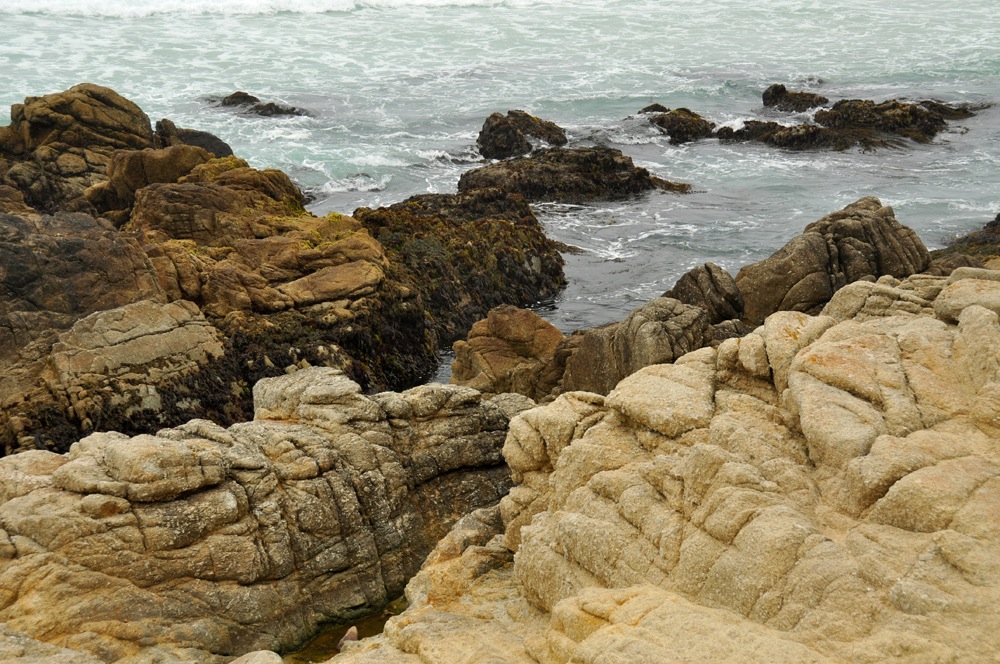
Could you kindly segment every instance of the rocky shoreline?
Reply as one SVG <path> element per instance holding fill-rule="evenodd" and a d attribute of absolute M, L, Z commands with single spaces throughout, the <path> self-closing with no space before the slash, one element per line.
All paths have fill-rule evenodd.
<path fill-rule="evenodd" d="M 731 275 L 709 262 L 619 323 L 565 335 L 522 306 L 553 295 L 565 284 L 559 245 L 546 237 L 528 202 L 610 200 L 657 190 L 683 194 L 691 186 L 659 180 L 609 148 L 568 148 L 558 126 L 517 110 L 488 117 L 478 143 L 483 156 L 502 159 L 466 173 L 455 194 L 418 195 L 389 207 L 316 217 L 305 210 L 302 193 L 281 171 L 251 169 L 215 136 L 157 121 L 108 88 L 85 84 L 14 106 L 11 127 L 0 127 L 0 441 L 0 658 L 92 662 L 275 662 L 327 622 L 350 622 L 405 592 L 410 606 L 377 637 L 346 644 L 335 662 L 988 661 L 1000 648 L 995 629 L 1000 586 L 1000 279 L 996 222 L 934 254 L 876 198 L 864 198 L 815 222 L 771 257 Z M 835 103 L 816 131 L 847 131 L 807 147 L 892 147 L 900 136 L 924 141 L 963 111 L 935 103 Z M 695 112 L 658 107 L 643 110 L 673 141 L 714 136 Z M 774 86 L 764 93 L 764 104 L 791 114 L 830 103 Z M 425 385 L 441 348 L 454 342 L 453 385 Z M 257 113 L 251 95 L 233 101 Z"/>

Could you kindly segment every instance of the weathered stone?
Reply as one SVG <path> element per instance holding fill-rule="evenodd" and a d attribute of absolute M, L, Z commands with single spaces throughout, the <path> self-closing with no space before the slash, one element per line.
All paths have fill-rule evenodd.
<path fill-rule="evenodd" d="M 201 148 L 207 151 L 217 158 L 232 156 L 233 152 L 231 146 L 217 136 L 205 131 L 186 128 L 178 128 L 170 119 L 162 119 L 156 123 L 156 129 L 154 137 L 155 148 L 164 148 L 179 145 L 187 145 Z"/>
<path fill-rule="evenodd" d="M 92 207 L 83 194 L 86 189 L 103 181 L 109 157 L 116 150 L 139 150 L 153 146 L 153 135 L 149 120 L 139 107 L 110 89 L 92 84 L 81 84 L 61 93 L 29 98 L 11 107 L 11 124 L 6 139 L 0 141 L 0 155 L 5 153 L 13 162 L 6 174 L 7 178 L 19 188 L 29 205 L 42 211 L 53 212 L 57 210 L 90 211 Z"/>
<path fill-rule="evenodd" d="M 702 308 L 707 312 L 711 324 L 715 325 L 724 321 L 742 318 L 744 306 L 743 298 L 732 276 L 722 268 L 710 262 L 690 270 L 681 277 L 671 290 L 666 291 L 662 296 L 679 300 L 684 303 Z"/>
<path fill-rule="evenodd" d="M 895 284 L 879 282 L 886 302 L 898 303 L 920 294 L 930 303 L 914 312 L 873 314 L 841 321 L 794 312 L 777 312 L 752 334 L 683 356 L 675 364 L 649 367 L 621 381 L 608 398 L 572 392 L 514 418 L 503 450 L 517 484 L 500 503 L 504 534 L 489 540 L 491 528 L 461 528 L 434 553 L 408 587 L 409 609 L 388 622 L 381 639 L 362 642 L 335 660 L 339 663 L 420 662 L 428 651 L 441 664 L 475 661 L 534 662 L 767 662 L 991 661 L 1000 646 L 994 618 L 1000 595 L 1000 444 L 1000 382 L 1000 316 L 972 302 L 958 314 L 958 326 L 932 315 L 944 278 L 919 275 Z"/>
<path fill-rule="evenodd" d="M 771 313 L 781 310 L 793 310 L 816 314 L 836 291 L 849 283 L 860 280 L 874 280 L 885 274 L 899 278 L 924 270 L 930 262 L 928 252 L 914 232 L 896 221 L 892 208 L 883 206 L 877 198 L 868 197 L 807 226 L 803 234 L 793 239 L 768 259 L 743 267 L 736 277 L 736 284 L 744 298 L 746 320 L 752 324 L 759 324 Z"/>
<path fill-rule="evenodd" d="M 154 183 L 173 183 L 189 173 L 197 166 L 210 160 L 213 155 L 200 148 L 183 145 L 178 145 L 157 150 L 147 149 L 139 151 L 124 150 L 113 153 L 107 169 L 108 179 L 85 190 L 85 196 L 99 213 L 121 210 L 126 219 L 135 201 L 136 191 Z"/>
<path fill-rule="evenodd" d="M 175 662 L 221 662 L 223 657 L 262 649 L 275 650 L 298 643 L 323 621 L 348 620 L 378 607 L 399 592 L 430 549 L 462 514 L 496 503 L 508 487 L 509 477 L 500 454 L 509 414 L 474 391 L 454 386 L 428 386 L 405 392 L 363 397 L 357 385 L 335 370 L 317 368 L 259 382 L 255 390 L 258 419 L 226 429 L 198 420 L 151 435 L 94 434 L 78 442 L 65 457 L 42 452 L 0 459 L 0 477 L 25 477 L 0 497 L 0 619 L 10 628 L 50 644 L 92 654 L 104 661 L 151 658 L 171 652 Z"/>
<path fill-rule="evenodd" d="M 699 115 L 685 108 L 679 108 L 658 113 L 649 118 L 650 123 L 654 125 L 669 136 L 671 144 L 681 144 L 713 136 L 715 124 L 703 118 Z"/>
<path fill-rule="evenodd" d="M 787 112 L 803 112 L 814 108 L 823 106 L 829 103 L 829 99 L 821 95 L 807 92 L 789 91 L 783 84 L 774 84 L 767 88 L 762 95 L 763 105 Z"/>
<path fill-rule="evenodd" d="M 661 297 L 635 310 L 624 321 L 574 334 L 565 344 L 571 345 L 571 353 L 565 361 L 565 369 L 560 386 L 562 392 L 581 390 L 604 394 L 610 392 L 620 380 L 644 367 L 673 361 L 686 353 L 709 344 L 712 337 L 708 316 L 703 309 L 685 304 L 673 299 Z"/>

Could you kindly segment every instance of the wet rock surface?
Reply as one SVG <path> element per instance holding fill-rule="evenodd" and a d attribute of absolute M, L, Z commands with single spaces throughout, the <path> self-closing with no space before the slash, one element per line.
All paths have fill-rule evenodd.
<path fill-rule="evenodd" d="M 288 116 L 300 116 L 309 115 L 309 112 L 303 109 L 275 102 L 262 102 L 257 96 L 241 91 L 237 91 L 219 100 L 220 106 L 237 109 L 243 112 L 265 117 Z"/>
<path fill-rule="evenodd" d="M 821 95 L 815 93 L 795 91 L 789 91 L 783 84 L 774 84 L 766 89 L 762 95 L 763 106 L 787 112 L 803 112 L 815 108 L 824 106 L 829 103 L 829 99 Z"/>
<path fill-rule="evenodd" d="M 715 124 L 703 118 L 696 113 L 685 108 L 657 112 L 648 119 L 651 123 L 670 136 L 670 143 L 676 145 L 714 136 Z M 651 112 L 646 108 L 642 112 Z"/>

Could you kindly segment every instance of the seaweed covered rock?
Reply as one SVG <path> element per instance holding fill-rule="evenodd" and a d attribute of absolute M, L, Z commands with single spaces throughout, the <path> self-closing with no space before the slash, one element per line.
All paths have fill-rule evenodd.
<path fill-rule="evenodd" d="M 922 271 L 930 265 L 930 255 L 913 230 L 898 223 L 891 207 L 884 206 L 873 196 L 860 200 L 809 225 L 802 234 L 794 238 L 769 258 L 742 268 L 734 280 L 744 299 L 746 321 L 757 326 L 770 314 L 784 309 L 816 314 L 836 291 L 849 283 L 860 280 L 874 280 L 885 274 L 900 278 Z"/>
<path fill-rule="evenodd" d="M 984 260 L 994 259 L 1000 256 L 1000 213 L 995 218 L 986 224 L 982 229 L 965 234 L 954 239 L 943 249 L 932 252 L 933 258 L 947 258 L 952 256 L 966 254 Z"/>
<path fill-rule="evenodd" d="M 107 660 L 223 663 L 244 652 L 291 647 L 311 635 L 320 622 L 349 620 L 377 609 L 398 594 L 433 546 L 462 514 L 495 504 L 509 487 L 509 473 L 500 456 L 509 418 L 531 404 L 526 398 L 483 400 L 476 391 L 452 386 L 424 386 L 406 392 L 361 396 L 359 386 L 332 369 L 315 368 L 258 383 L 255 389 L 256 420 L 225 429 L 203 420 L 133 438 L 117 433 L 96 433 L 76 443 L 66 456 L 36 450 L 0 459 L 0 619 L 5 625 L 0 652 L 15 631 L 49 644 L 49 655 L 62 646 Z"/>
<path fill-rule="evenodd" d="M 1000 649 L 995 617 L 1000 594 L 1000 422 L 1000 318 L 988 307 L 1000 282 L 964 276 L 945 278 L 918 275 L 900 282 L 886 276 L 879 284 L 856 282 L 834 298 L 869 291 L 864 317 L 830 304 L 829 316 L 779 311 L 748 336 L 688 354 L 671 365 L 650 366 L 623 380 L 607 397 L 572 392 L 514 418 L 503 450 L 517 484 L 500 504 L 500 525 L 462 523 L 406 588 L 411 607 L 388 622 L 382 638 L 363 641 L 336 660 L 340 664 L 386 661 L 417 664 L 428 651 L 442 664 L 475 661 L 544 662 L 663 661 L 820 663 L 902 661 L 991 661 Z M 948 318 L 936 318 L 942 299 L 948 299 Z"/>
<path fill-rule="evenodd" d="M 715 133 L 718 138 L 725 141 L 755 141 L 782 148 L 795 150 L 816 149 L 844 150 L 857 146 L 865 150 L 888 147 L 898 147 L 904 138 L 923 143 L 931 141 L 937 134 L 947 128 L 949 121 L 969 118 L 975 114 L 972 108 L 965 106 L 955 106 L 933 101 L 911 102 L 890 100 L 879 103 L 870 100 L 851 99 L 837 101 L 831 108 L 818 110 L 814 115 L 815 123 L 789 125 L 771 121 L 748 120 L 736 127 L 722 127 Z M 828 103 L 827 99 L 810 93 L 792 92 L 777 84 L 764 91 L 764 105 L 784 110 L 801 111 Z"/>
<path fill-rule="evenodd" d="M 444 342 L 454 341 L 493 308 L 502 304 L 526 305 L 556 294 L 565 283 L 556 243 L 546 237 L 540 224 L 522 197 L 495 188 L 464 191 L 456 195 L 432 194 L 415 196 L 386 208 L 356 210 L 354 216 L 387 251 L 391 274 L 398 274 L 420 294 L 434 315 L 427 325 Z"/>
<path fill-rule="evenodd" d="M 615 149 L 603 147 L 586 148 L 552 148 L 536 150 L 531 155 L 489 165 L 468 171 L 461 176 L 458 187 L 460 193 L 482 188 L 498 188 L 510 193 L 519 194 L 531 202 L 578 202 L 621 199 L 655 189 L 684 193 L 690 190 L 690 185 L 670 182 L 650 175 L 646 169 L 635 167 L 631 159 Z"/>
<path fill-rule="evenodd" d="M 829 104 L 829 99 L 819 94 L 799 91 L 789 91 L 783 84 L 774 84 L 767 88 L 762 95 L 763 106 L 789 112 L 802 112 Z"/>
<path fill-rule="evenodd" d="M 477 139 L 477 146 L 481 154 L 488 159 L 504 159 L 529 153 L 533 148 L 530 138 L 555 147 L 566 145 L 567 141 L 565 131 L 554 123 L 538 118 L 520 110 L 510 110 L 507 114 L 493 113 L 486 119 Z"/>
<path fill-rule="evenodd" d="M 676 145 L 714 136 L 715 124 L 686 108 L 680 108 L 656 113 L 649 118 L 650 123 L 654 125 L 669 136 L 670 143 Z"/>
<path fill-rule="evenodd" d="M 83 195 L 87 188 L 105 179 L 105 172 L 112 153 L 118 149 L 137 150 L 153 147 L 153 134 L 149 119 L 137 105 L 108 88 L 87 83 L 72 87 L 67 91 L 26 99 L 24 103 L 11 106 L 11 126 L 0 128 L 0 155 L 10 162 L 5 176 L 20 189 L 27 204 L 41 211 L 72 210 L 91 211 L 90 204 Z"/>

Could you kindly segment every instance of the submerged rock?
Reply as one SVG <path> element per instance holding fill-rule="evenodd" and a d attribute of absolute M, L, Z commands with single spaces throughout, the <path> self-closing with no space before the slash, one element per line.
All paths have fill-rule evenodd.
<path fill-rule="evenodd" d="M 839 291 L 821 316 L 779 311 L 749 336 L 687 354 L 671 365 L 649 366 L 621 381 L 607 397 L 575 392 L 515 417 L 503 451 L 517 484 L 500 504 L 501 523 L 490 529 L 457 525 L 407 587 L 410 609 L 390 620 L 380 641 L 362 641 L 337 663 L 416 662 L 433 647 L 435 661 L 583 662 L 684 660 L 709 662 L 990 661 L 1000 647 L 993 617 L 1000 597 L 1000 427 L 996 418 L 1000 380 L 1000 324 L 996 313 L 999 282 L 964 273 L 949 279 L 918 275 L 901 282 L 886 276 L 877 283 L 857 282 Z"/>
<path fill-rule="evenodd" d="M 236 108 L 244 112 L 266 117 L 283 116 L 302 116 L 309 115 L 309 112 L 303 109 L 274 102 L 262 102 L 258 97 L 242 91 L 237 91 L 219 100 L 220 104 L 225 107 Z"/>
<path fill-rule="evenodd" d="M 519 194 L 532 203 L 544 201 L 579 203 L 588 201 L 621 199 L 655 189 L 684 193 L 690 190 L 690 185 L 670 182 L 650 175 L 646 169 L 635 167 L 631 159 L 615 149 L 603 147 L 587 148 L 553 148 L 537 150 L 528 156 L 492 164 L 463 173 L 457 187 L 461 193 L 482 188 L 498 188 L 510 193 Z"/>
<path fill-rule="evenodd" d="M 529 153 L 533 148 L 530 138 L 552 146 L 564 146 L 568 141 L 564 130 L 554 123 L 533 116 L 521 110 L 510 110 L 507 114 L 493 113 L 486 119 L 477 139 L 477 146 L 481 154 L 488 159 L 504 159 Z"/>
<path fill-rule="evenodd" d="M 133 438 L 116 433 L 94 434 L 78 442 L 66 456 L 38 451 L 0 458 L 0 580 L 0 619 L 7 627 L 51 644 L 90 653 L 107 662 L 134 656 L 138 661 L 219 662 L 243 652 L 292 646 L 311 634 L 321 621 L 346 621 L 377 608 L 398 594 L 428 552 L 462 514 L 494 503 L 508 490 L 509 476 L 500 453 L 509 418 L 531 403 L 524 399 L 482 400 L 477 391 L 451 386 L 425 386 L 405 392 L 362 397 L 359 386 L 335 370 L 317 368 L 259 382 L 255 388 L 256 420 L 224 429 L 203 420 Z"/>

